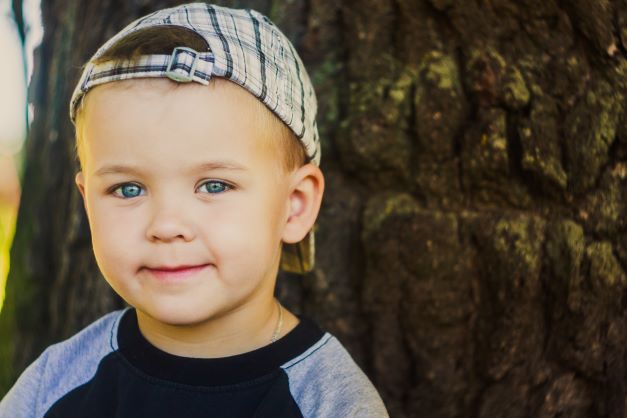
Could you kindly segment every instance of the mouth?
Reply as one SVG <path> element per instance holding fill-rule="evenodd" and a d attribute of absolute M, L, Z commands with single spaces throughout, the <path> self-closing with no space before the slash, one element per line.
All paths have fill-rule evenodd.
<path fill-rule="evenodd" d="M 200 272 L 211 265 L 209 264 L 203 264 L 199 265 L 190 265 L 168 266 L 144 267 L 143 269 L 158 280 L 166 282 L 176 282 L 184 280 Z"/>

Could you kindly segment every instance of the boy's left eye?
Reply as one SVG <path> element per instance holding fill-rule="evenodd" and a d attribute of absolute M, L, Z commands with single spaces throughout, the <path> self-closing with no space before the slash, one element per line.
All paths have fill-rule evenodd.
<path fill-rule="evenodd" d="M 211 180 L 203 183 L 199 186 L 198 190 L 204 192 L 212 194 L 216 194 L 224 192 L 232 188 L 231 186 L 224 182 L 215 180 Z"/>

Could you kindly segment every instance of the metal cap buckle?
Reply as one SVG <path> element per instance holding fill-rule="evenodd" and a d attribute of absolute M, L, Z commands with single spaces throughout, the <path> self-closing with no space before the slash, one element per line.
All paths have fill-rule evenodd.
<path fill-rule="evenodd" d="M 175 47 L 170 57 L 166 71 L 165 75 L 169 78 L 175 81 L 183 83 L 191 82 L 193 78 L 197 65 L 199 57 L 199 53 L 193 49 L 186 47 Z M 176 62 L 178 54 L 184 51 L 189 53 L 194 56 L 190 69 L 187 73 L 183 68 L 178 68 L 173 70 L 172 68 Z"/>

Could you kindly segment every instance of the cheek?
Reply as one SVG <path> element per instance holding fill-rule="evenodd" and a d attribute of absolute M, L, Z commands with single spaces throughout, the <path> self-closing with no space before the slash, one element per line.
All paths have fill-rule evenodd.
<path fill-rule="evenodd" d="M 89 220 L 92 237 L 92 244 L 97 263 L 105 275 L 108 276 L 110 271 L 115 271 L 128 265 L 131 260 L 128 256 L 135 253 L 133 249 L 137 244 L 134 238 L 138 233 L 137 224 L 127 217 L 121 216 L 119 212 L 103 207 L 90 207 L 90 213 Z"/>
<path fill-rule="evenodd" d="M 211 220 L 203 224 L 204 234 L 208 238 L 210 247 L 215 251 L 216 261 L 226 267 L 242 269 L 253 268 L 260 268 L 259 263 L 267 262 L 273 258 L 280 245 L 280 232 L 277 221 L 278 215 L 276 209 L 267 202 L 260 204 L 258 200 L 253 203 L 233 204 L 229 210 L 217 211 L 215 215 L 210 217 Z"/>
<path fill-rule="evenodd" d="M 232 211 L 219 217 L 214 217 L 212 222 L 203 226 L 204 232 L 209 248 L 214 252 L 218 263 L 227 261 L 232 264 L 243 266 L 258 258 L 262 249 L 267 245 L 265 242 L 268 238 L 268 234 L 262 222 L 258 221 L 257 214 L 244 212 Z"/>

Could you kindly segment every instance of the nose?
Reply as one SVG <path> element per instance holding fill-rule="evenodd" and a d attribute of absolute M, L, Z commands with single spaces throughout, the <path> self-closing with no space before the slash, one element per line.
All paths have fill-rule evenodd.
<path fill-rule="evenodd" d="M 175 207 L 177 205 L 168 205 L 167 207 L 159 206 L 154 208 L 150 221 L 146 229 L 146 237 L 149 241 L 156 242 L 169 242 L 178 240 L 187 241 L 191 241 L 195 236 L 192 225 L 185 219 L 184 213 L 184 209 Z"/>

